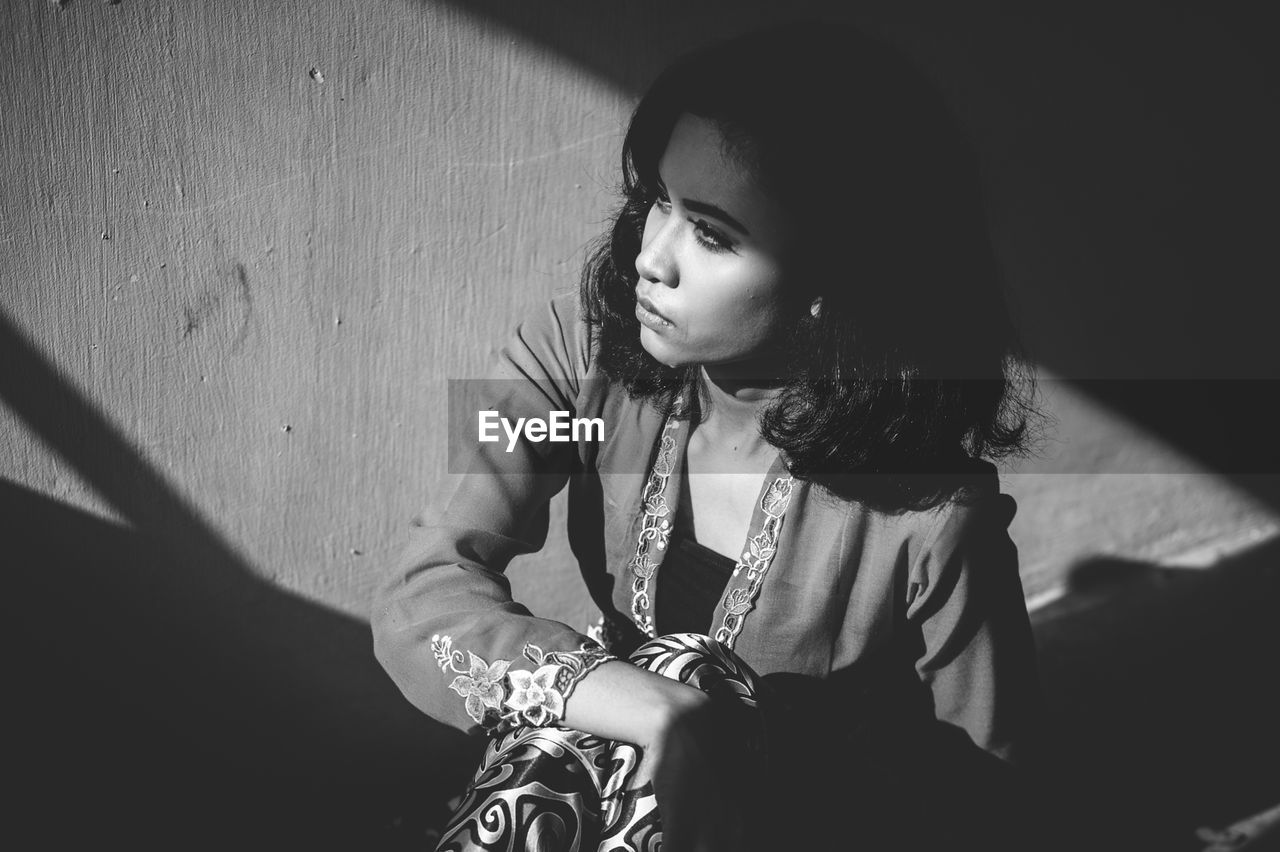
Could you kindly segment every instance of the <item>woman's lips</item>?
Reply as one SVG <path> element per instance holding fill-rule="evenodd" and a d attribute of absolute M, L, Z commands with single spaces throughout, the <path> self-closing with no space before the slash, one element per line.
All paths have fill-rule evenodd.
<path fill-rule="evenodd" d="M 637 319 L 644 325 L 654 330 L 663 330 L 672 327 L 671 323 L 659 315 L 651 311 L 639 302 L 637 302 L 635 311 Z"/>
<path fill-rule="evenodd" d="M 637 296 L 636 315 L 638 320 L 646 326 L 656 330 L 672 327 L 672 323 L 656 310 L 652 302 L 644 296 Z"/>

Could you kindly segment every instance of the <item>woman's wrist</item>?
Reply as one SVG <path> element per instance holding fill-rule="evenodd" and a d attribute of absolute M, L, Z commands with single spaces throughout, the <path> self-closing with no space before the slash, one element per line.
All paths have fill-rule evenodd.
<path fill-rule="evenodd" d="M 700 689 L 676 682 L 669 681 L 684 688 L 665 694 L 663 701 L 658 708 L 653 727 L 649 732 L 646 745 L 651 748 L 667 741 L 674 730 L 691 724 L 711 702 L 711 697 Z"/>
<path fill-rule="evenodd" d="M 565 703 L 564 726 L 647 748 L 660 741 L 669 729 L 710 701 L 709 697 L 699 689 L 637 667 L 620 659 L 601 664 L 582 677 L 572 695 Z"/>

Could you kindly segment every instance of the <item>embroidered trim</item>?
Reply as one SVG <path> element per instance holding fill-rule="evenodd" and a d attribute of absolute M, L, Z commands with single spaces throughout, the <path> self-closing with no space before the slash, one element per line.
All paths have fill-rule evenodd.
<path fill-rule="evenodd" d="M 584 643 L 580 650 L 568 652 L 550 652 L 543 659 L 558 661 L 561 668 L 556 681 L 556 688 L 561 692 L 562 700 L 567 701 L 580 681 L 588 674 L 603 663 L 620 659 L 603 648 L 590 645 Z"/>
<path fill-rule="evenodd" d="M 657 563 L 649 558 L 650 543 L 658 550 L 666 549 L 672 525 L 668 517 L 670 510 L 664 494 L 673 468 L 673 457 L 676 445 L 674 434 L 679 422 L 673 417 L 669 417 L 664 427 L 657 456 L 642 495 L 643 508 L 642 527 L 638 537 L 636 551 L 629 564 L 633 577 L 632 615 L 635 622 L 646 635 L 652 638 L 656 636 L 653 619 L 650 612 L 649 584 L 657 569 Z"/>
<path fill-rule="evenodd" d="M 632 617 L 635 623 L 647 637 L 656 638 L 656 630 L 651 612 L 649 586 L 659 566 L 649 555 L 651 545 L 660 551 L 666 549 L 671 531 L 670 509 L 665 496 L 668 481 L 673 469 L 673 457 L 676 445 L 674 433 L 679 421 L 669 416 L 663 430 L 658 453 L 642 494 L 643 516 L 635 553 L 629 563 L 633 579 Z M 787 475 L 776 478 L 764 492 L 760 505 L 765 517 L 759 532 L 748 540 L 748 545 L 732 574 L 736 578 L 746 571 L 746 585 L 730 590 L 724 598 L 725 616 L 714 637 L 732 650 L 742 629 L 746 615 L 753 609 L 765 576 L 776 552 L 776 544 L 794 484 L 793 476 Z"/>
<path fill-rule="evenodd" d="M 729 590 L 724 599 L 725 614 L 720 628 L 716 631 L 715 639 L 732 649 L 741 630 L 747 614 L 753 609 L 765 576 L 776 553 L 776 545 L 795 480 L 790 475 L 774 479 L 764 494 L 760 504 L 765 516 L 760 532 L 748 540 L 748 546 L 734 569 L 733 576 L 738 577 L 745 569 L 747 585 Z"/>
<path fill-rule="evenodd" d="M 496 660 L 491 664 L 472 652 L 452 649 L 452 636 L 436 634 L 431 639 L 432 650 L 441 671 L 457 675 L 448 687 L 465 699 L 465 711 L 474 721 L 495 733 L 502 733 L 522 725 L 541 727 L 558 724 L 564 713 L 564 703 L 584 676 L 606 661 L 617 659 L 602 648 L 585 643 L 576 651 L 546 652 L 531 643 L 524 645 L 524 657 L 537 666 L 537 670 L 511 669 L 511 660 Z"/>

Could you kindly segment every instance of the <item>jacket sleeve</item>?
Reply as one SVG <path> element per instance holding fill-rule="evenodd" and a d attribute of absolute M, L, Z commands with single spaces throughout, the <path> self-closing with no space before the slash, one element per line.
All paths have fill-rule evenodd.
<path fill-rule="evenodd" d="M 963 731 L 980 748 L 1010 764 L 1024 763 L 1037 748 L 1043 713 L 1034 642 L 1019 573 L 1017 549 L 1006 530 L 1016 511 L 1016 501 L 996 489 L 970 502 L 956 503 L 940 511 L 909 574 L 907 618 L 919 631 L 921 653 L 915 662 L 918 675 L 931 691 L 936 719 Z"/>
<path fill-rule="evenodd" d="M 376 656 L 408 699 L 429 716 L 468 732 L 505 730 L 517 725 L 553 725 L 563 716 L 564 702 L 580 678 L 609 657 L 598 644 L 563 623 L 536 617 L 513 599 L 505 570 L 513 557 L 541 549 L 548 533 L 549 501 L 566 483 L 575 455 L 575 444 L 518 439 L 510 450 L 502 429 L 495 443 L 475 443 L 469 464 L 412 523 L 408 545 L 376 593 L 371 619 Z M 478 384 L 480 405 L 515 423 L 517 417 L 547 419 L 552 411 L 574 412 L 588 358 L 586 335 L 571 298 L 559 298 L 540 316 L 521 324 L 501 353 L 491 380 Z"/>

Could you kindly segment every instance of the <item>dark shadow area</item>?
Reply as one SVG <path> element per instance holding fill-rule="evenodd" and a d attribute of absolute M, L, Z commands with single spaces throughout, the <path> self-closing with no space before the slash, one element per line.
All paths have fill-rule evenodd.
<path fill-rule="evenodd" d="M 1035 7 L 998 2 L 842 3 L 824 1 L 601 4 L 580 0 L 547 6 L 484 0 L 448 0 L 455 8 L 557 54 L 635 97 L 673 57 L 712 39 L 796 17 L 846 21 L 900 48 L 945 90 L 983 160 L 997 228 L 1006 235 L 998 248 L 1011 277 L 1020 329 L 1035 361 L 1268 504 L 1280 508 L 1280 454 L 1271 435 L 1269 410 L 1280 384 L 1280 349 L 1274 345 L 1273 321 L 1280 310 L 1272 235 L 1280 229 L 1274 198 L 1280 194 L 1280 114 L 1270 105 L 1277 78 L 1275 52 L 1263 41 L 1265 5 L 1130 0 Z"/>
<path fill-rule="evenodd" d="M 1219 379 L 1215 380 L 1130 380 L 1126 381 L 1078 380 L 1070 384 L 1118 414 L 1149 429 L 1167 443 L 1186 452 L 1206 470 L 1225 477 L 1260 496 L 1275 497 L 1276 483 L 1267 480 L 1280 478 L 1280 445 L 1274 440 L 1275 426 L 1272 413 L 1280 396 L 1280 380 Z M 1102 473 L 1128 473 L 1123 469 L 1096 471 Z"/>
<path fill-rule="evenodd" d="M 1273 541 L 1208 570 L 1168 569 L 1102 558 L 1079 565 L 1068 596 L 1033 614 L 1042 675 L 1053 719 L 1052 797 L 1055 807 L 1048 828 L 1070 840 L 1065 849 L 1153 850 L 1199 852 L 1206 844 L 1194 835 L 1201 825 L 1220 828 L 1280 802 L 1280 692 L 1276 688 L 1276 653 L 1280 648 L 1280 541 Z"/>
<path fill-rule="evenodd" d="M 211 555 L 192 548 L 181 551 L 11 484 L 0 482 L 0 511 L 4 519 L 7 619 L 19 641 L 11 650 L 7 695 L 10 747 L 5 760 L 19 785 L 9 829 L 55 849 L 105 841 L 128 841 L 130 848 L 415 848 L 415 841 L 477 758 L 457 734 L 422 716 L 404 700 L 370 655 L 368 627 L 245 577 L 231 564 L 215 586 L 191 570 L 197 562 L 212 571 Z"/>
<path fill-rule="evenodd" d="M 125 441 L 115 427 L 78 395 L 0 316 L 0 398 L 134 527 L 109 523 L 10 482 L 0 481 L 7 620 L 15 628 L 7 693 L 12 747 L 5 760 L 20 785 L 9 830 L 53 849 L 120 839 L 133 848 L 412 848 L 444 798 L 464 782 L 478 755 L 476 744 L 420 714 L 408 704 L 374 660 L 368 624 L 315 605 L 263 581 Z"/>

